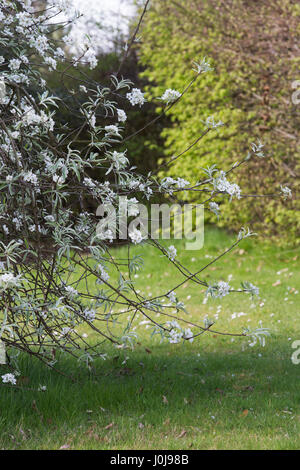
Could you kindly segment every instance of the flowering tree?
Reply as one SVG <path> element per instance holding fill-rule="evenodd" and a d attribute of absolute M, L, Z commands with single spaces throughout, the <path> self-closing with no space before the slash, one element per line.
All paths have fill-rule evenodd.
<path fill-rule="evenodd" d="M 113 208 L 118 220 L 121 216 L 120 200 L 126 201 L 127 216 L 132 217 L 138 215 L 137 202 L 149 202 L 158 195 L 177 195 L 184 191 L 198 192 L 204 206 L 219 215 L 219 205 L 214 201 L 216 197 L 242 198 L 243 194 L 239 186 L 231 181 L 231 174 L 251 158 L 264 158 L 261 143 L 253 144 L 248 154 L 232 167 L 221 171 L 215 165 L 203 170 L 203 179 L 192 185 L 181 178 L 160 178 L 152 172 L 146 178 L 136 173 L 125 150 L 120 150 L 131 136 L 124 138 L 126 119 L 125 104 L 142 108 L 146 100 L 143 92 L 118 74 L 111 76 L 111 87 L 104 87 L 89 78 L 88 71 L 80 66 L 94 67 L 97 59 L 90 43 L 84 44 L 79 56 L 72 57 L 56 41 L 57 31 L 66 25 L 53 21 L 64 6 L 64 1 L 52 0 L 50 7 L 43 10 L 39 1 L 34 9 L 30 0 L 0 1 L 0 46 L 3 53 L 0 58 L 0 167 L 0 221 L 0 337 L 2 348 L 15 348 L 35 356 L 54 368 L 56 349 L 90 361 L 101 352 L 102 341 L 109 341 L 122 348 L 132 343 L 133 337 L 128 328 L 118 337 L 110 331 L 115 317 L 130 316 L 129 327 L 133 324 L 136 314 L 140 313 L 153 323 L 153 330 L 171 343 L 190 341 L 207 332 L 231 334 L 215 330 L 211 322 L 189 328 L 181 312 L 185 308 L 174 291 L 188 280 L 207 288 L 207 295 L 222 297 L 236 290 L 223 281 L 210 285 L 201 278 L 208 264 L 192 272 L 178 261 L 175 246 L 165 248 L 147 232 L 147 226 L 135 227 L 128 232 L 128 258 L 120 260 L 113 256 L 111 243 L 115 237 L 109 226 L 99 225 L 98 215 L 88 210 L 91 200 L 96 207 L 106 205 Z M 141 267 L 141 260 L 131 254 L 130 245 L 140 243 L 151 244 L 172 263 L 183 276 L 180 284 L 152 299 L 135 290 L 131 274 Z M 66 101 L 54 96 L 43 77 L 48 69 L 57 71 L 63 84 L 75 68 L 80 69 L 80 80 L 77 73 Z M 181 92 L 169 89 L 160 97 L 164 105 L 163 114 L 176 104 L 202 74 L 210 72 L 209 61 L 194 62 L 195 77 Z M 80 126 L 74 127 L 68 122 L 61 126 L 56 125 L 56 117 L 65 106 L 71 108 L 80 117 Z M 181 157 L 205 135 L 223 124 L 210 117 L 205 121 L 202 135 L 186 149 L 163 164 L 168 166 Z M 84 324 L 99 334 L 99 343 L 89 344 L 76 327 Z M 257 295 L 259 290 L 249 282 L 244 282 L 238 291 Z M 254 331 L 244 331 L 239 334 L 261 339 L 265 331 L 259 329 Z M 253 234 L 242 228 L 236 242 L 224 254 L 236 246 L 244 238 Z M 89 135 L 85 148 L 79 151 L 76 144 L 82 135 Z M 3 382 L 15 383 L 14 374 L 5 374 Z M 283 196 L 290 196 L 289 188 L 282 188 Z M 128 277 L 121 271 L 125 265 L 128 270 Z M 157 313 L 161 314 L 159 322 L 153 318 Z M 90 175 L 95 173 L 101 176 L 95 179 Z M 147 1 L 141 17 L 146 13 Z"/>

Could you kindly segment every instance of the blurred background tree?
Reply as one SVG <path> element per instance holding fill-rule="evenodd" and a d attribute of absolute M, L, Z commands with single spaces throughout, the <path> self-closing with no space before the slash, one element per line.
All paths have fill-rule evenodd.
<path fill-rule="evenodd" d="M 288 184 L 295 194 L 299 188 L 300 149 L 299 144 L 300 106 L 292 103 L 293 83 L 299 76 L 300 5 L 298 0 L 168 0 L 152 0 L 152 5 L 145 20 L 139 54 L 145 69 L 142 76 L 149 81 L 148 92 L 154 96 L 160 96 L 167 87 L 182 91 L 193 75 L 192 62 L 206 55 L 213 59 L 214 73 L 204 75 L 184 98 L 168 113 L 173 124 L 162 131 L 165 156 L 169 157 L 182 151 L 202 133 L 204 121 L 210 114 L 226 123 L 215 138 L 215 132 L 210 133 L 186 154 L 184 158 L 176 161 L 168 171 L 169 176 L 179 175 L 193 182 L 200 178 L 201 169 L 217 160 L 220 166 L 227 168 L 248 151 L 249 143 L 261 138 L 267 158 L 251 162 L 241 173 L 239 181 L 246 193 L 260 194 L 264 192 L 273 193 L 283 184 Z M 254 197 L 252 202 L 241 200 L 223 204 L 222 210 L 225 217 L 220 218 L 219 225 L 225 224 L 238 229 L 243 221 L 248 223 L 264 237 L 276 237 L 276 242 L 282 244 L 300 243 L 300 218 L 299 203 L 295 198 L 287 204 L 280 199 Z M 214 216 L 207 215 L 211 220 L 218 222 Z"/>
<path fill-rule="evenodd" d="M 89 35 L 92 40 L 92 45 L 97 51 L 97 66 L 87 76 L 85 65 L 77 65 L 77 73 L 73 70 L 72 76 L 67 72 L 62 75 L 45 69 L 45 78 L 54 95 L 60 97 L 64 105 L 56 115 L 56 122 L 60 122 L 62 128 L 69 123 L 70 128 L 75 128 L 78 121 L 78 128 L 81 122 L 78 113 L 78 108 L 83 97 L 79 98 L 76 93 L 71 91 L 78 89 L 78 83 L 87 78 L 86 87 L 90 84 L 102 86 L 110 86 L 112 74 L 121 76 L 132 81 L 137 88 L 144 89 L 148 83 L 147 78 L 143 76 L 144 66 L 138 62 L 137 52 L 138 48 L 138 38 L 129 51 L 125 61 L 122 60 L 129 40 L 135 29 L 137 19 L 139 15 L 139 9 L 134 7 L 134 2 L 130 0 L 123 2 L 114 1 L 114 12 L 109 13 L 109 5 L 92 2 L 92 10 L 88 10 L 88 2 L 80 2 L 72 0 L 72 4 L 79 7 L 83 14 L 79 19 L 79 24 L 75 23 L 70 25 L 68 35 L 72 40 L 72 44 L 65 43 L 66 28 L 57 29 L 55 33 L 57 45 L 63 48 L 70 58 L 75 51 L 77 54 L 85 35 Z M 152 103 L 145 103 L 142 114 L 139 107 L 132 107 L 128 100 L 121 96 L 115 95 L 117 105 L 127 113 L 125 142 L 120 147 L 120 152 L 127 148 L 127 155 L 130 160 L 131 165 L 136 166 L 140 174 L 146 175 L 150 171 L 155 169 L 164 152 L 162 131 L 166 128 L 169 122 L 167 118 L 160 119 L 155 126 L 146 127 L 142 133 L 137 132 L 156 117 L 156 106 Z M 89 136 L 82 133 L 80 139 L 76 143 L 76 149 L 84 148 L 89 140 Z M 34 3 L 36 10 L 43 10 L 47 4 L 51 4 L 51 0 L 39 0 Z M 93 172 L 90 176 L 101 181 L 113 177 Z M 65 64 L 58 64 L 57 68 L 62 72 L 65 68 Z M 103 118 L 103 125 L 109 125 L 108 118 Z M 61 21 L 68 21 L 67 17 L 62 13 Z M 97 209 L 91 205 L 85 208 L 93 211 Z M 113 118 L 111 124 L 116 124 Z M 102 120 L 98 119 L 99 126 Z"/>

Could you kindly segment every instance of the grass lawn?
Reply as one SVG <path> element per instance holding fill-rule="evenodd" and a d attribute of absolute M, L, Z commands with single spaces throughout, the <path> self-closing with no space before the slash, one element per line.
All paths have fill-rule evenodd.
<path fill-rule="evenodd" d="M 74 383 L 50 370 L 37 361 L 24 357 L 19 358 L 22 374 L 18 382 L 18 388 L 0 385 L 0 448 L 9 449 L 298 449 L 300 445 L 300 366 L 292 363 L 292 342 L 300 339 L 300 250 L 281 250 L 275 247 L 266 247 L 252 239 L 243 241 L 238 248 L 224 259 L 209 267 L 205 274 L 207 280 L 229 280 L 233 287 L 239 288 L 243 279 L 260 287 L 260 298 L 253 301 L 249 296 L 237 293 L 222 299 L 211 299 L 204 303 L 204 290 L 189 282 L 176 292 L 188 310 L 185 318 L 202 324 L 206 315 L 216 321 L 214 329 L 239 333 L 244 326 L 255 328 L 261 325 L 270 329 L 271 335 L 264 346 L 249 347 L 248 340 L 206 333 L 191 343 L 172 345 L 160 342 L 158 335 L 151 338 L 149 326 L 140 315 L 134 324 L 140 340 L 134 351 L 116 349 L 107 344 L 102 348 L 108 358 L 95 361 L 92 371 L 66 357 L 61 359 L 60 369 L 77 377 L 79 381 Z M 154 257 L 154 249 L 145 245 L 135 247 L 134 252 L 144 256 L 144 266 L 135 279 L 136 288 L 153 295 L 166 291 L 182 278 L 163 258 Z M 173 244 L 177 247 L 180 261 L 194 271 L 231 244 L 233 237 L 220 230 L 207 228 L 204 249 L 198 252 L 184 250 L 184 241 L 163 242 L 167 246 Z M 126 256 L 126 247 L 116 251 L 116 256 Z M 47 386 L 47 392 L 37 392 L 39 384 Z M 9 371 L 6 366 L 0 366 L 1 375 Z M 89 330 L 89 341 L 95 341 L 95 335 Z"/>

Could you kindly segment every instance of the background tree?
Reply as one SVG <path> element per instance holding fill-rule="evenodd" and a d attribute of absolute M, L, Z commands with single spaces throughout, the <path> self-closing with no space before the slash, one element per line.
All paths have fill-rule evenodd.
<path fill-rule="evenodd" d="M 215 73 L 203 76 L 178 105 L 174 111 L 170 110 L 172 126 L 165 129 L 162 134 L 165 141 L 165 155 L 169 157 L 179 152 L 202 132 L 204 121 L 210 113 L 225 123 L 215 139 L 210 133 L 199 146 L 193 147 L 180 161 L 176 161 L 164 174 L 171 176 L 180 173 L 189 180 L 196 180 L 203 167 L 216 161 L 227 167 L 237 161 L 246 149 L 255 134 L 266 147 L 269 158 L 263 161 L 251 161 L 248 167 L 241 168 L 241 180 L 246 193 L 254 192 L 260 195 L 267 189 L 271 194 L 282 184 L 289 183 L 297 193 L 299 186 L 299 174 L 300 156 L 299 150 L 300 106 L 292 103 L 293 82 L 299 78 L 299 28 L 300 6 L 297 0 L 272 1 L 222 0 L 153 0 L 142 34 L 143 40 L 140 50 L 141 61 L 148 66 L 143 74 L 151 83 L 148 89 L 150 94 L 159 95 L 166 86 L 181 91 L 193 74 L 189 67 L 196 57 L 207 55 L 213 58 Z M 264 237 L 276 237 L 276 243 L 300 243 L 300 219 L 299 202 L 294 199 L 285 206 L 277 199 L 254 197 L 251 202 L 244 200 L 221 204 L 225 219 L 211 219 L 224 227 L 224 220 L 230 221 L 230 226 L 235 228 L 243 221 L 248 223 Z M 190 192 L 186 197 L 194 199 L 194 195 Z"/>

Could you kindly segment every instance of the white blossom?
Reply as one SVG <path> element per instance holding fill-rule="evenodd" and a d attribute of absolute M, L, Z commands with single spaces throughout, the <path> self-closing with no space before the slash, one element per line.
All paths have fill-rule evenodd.
<path fill-rule="evenodd" d="M 211 211 L 212 212 L 216 215 L 219 216 L 220 210 L 220 208 L 218 204 L 214 202 L 210 202 L 209 205 L 209 207 Z"/>
<path fill-rule="evenodd" d="M 25 182 L 28 182 L 36 186 L 37 184 L 38 186 L 38 178 L 36 174 L 34 174 L 31 170 L 28 172 L 24 173 L 23 178 Z"/>
<path fill-rule="evenodd" d="M 177 330 L 173 328 L 169 333 L 169 342 L 172 344 L 178 344 L 181 340 L 183 336 L 183 332 L 179 330 Z"/>
<path fill-rule="evenodd" d="M 127 166 L 129 162 L 126 156 L 125 157 L 125 152 L 120 152 L 115 151 L 111 152 L 108 152 L 107 155 L 111 161 L 113 163 L 112 164 L 106 173 L 107 174 L 108 174 L 114 169 L 118 171 L 123 169 Z"/>
<path fill-rule="evenodd" d="M 286 186 L 282 186 L 281 184 L 281 192 L 284 198 L 284 199 L 291 198 L 292 198 L 292 193 L 291 189 Z"/>
<path fill-rule="evenodd" d="M 183 336 L 183 338 L 187 340 L 192 343 L 194 341 L 193 334 L 192 330 L 190 328 L 186 328 L 184 331 Z"/>
<path fill-rule="evenodd" d="M 4 383 L 9 383 L 13 385 L 16 385 L 16 379 L 15 375 L 11 373 L 6 373 L 8 374 L 5 374 L 1 376 L 3 384 Z"/>
<path fill-rule="evenodd" d="M 199 63 L 195 61 L 193 63 L 195 68 L 193 70 L 197 72 L 199 74 L 204 73 L 210 71 L 214 70 L 213 69 L 210 64 L 206 59 L 205 56 Z"/>
<path fill-rule="evenodd" d="M 171 89 L 167 89 L 163 94 L 161 98 L 167 105 L 170 103 L 172 103 L 178 99 L 181 95 L 181 93 L 175 90 Z"/>
<path fill-rule="evenodd" d="M 144 93 L 142 93 L 140 89 L 136 88 L 133 88 L 132 91 L 126 94 L 127 99 L 129 100 L 132 105 L 132 106 L 137 105 L 142 106 L 145 102 Z"/>
<path fill-rule="evenodd" d="M 53 58 L 49 56 L 48 56 L 44 58 L 44 62 L 49 65 L 49 69 L 51 70 L 55 70 L 57 66 L 57 61 Z"/>
<path fill-rule="evenodd" d="M 140 211 L 138 205 L 138 201 L 136 198 L 127 199 L 128 216 L 132 216 L 134 217 L 138 215 Z"/>
<path fill-rule="evenodd" d="M 219 281 L 217 285 L 217 292 L 215 293 L 215 297 L 220 297 L 220 298 L 225 296 L 229 294 L 230 288 L 230 284 L 224 281 Z"/>
<path fill-rule="evenodd" d="M 31 37 L 29 42 L 31 47 L 34 47 L 37 51 L 39 54 L 43 54 L 48 50 L 49 46 L 48 40 L 46 36 L 44 35 L 40 35 L 36 37 Z"/>
<path fill-rule="evenodd" d="M 242 282 L 242 286 L 244 290 L 248 292 L 253 296 L 258 296 L 259 294 L 259 288 L 254 285 L 250 282 Z"/>
<path fill-rule="evenodd" d="M 72 298 L 78 295 L 78 291 L 74 288 L 71 286 L 65 286 L 65 290 L 66 290 L 68 296 Z"/>
<path fill-rule="evenodd" d="M 95 320 L 96 313 L 95 310 L 91 309 L 85 309 L 83 313 L 84 316 L 87 321 L 92 322 Z"/>
<path fill-rule="evenodd" d="M 11 70 L 15 71 L 19 70 L 21 64 L 21 60 L 17 59 L 11 59 L 8 66 Z"/>
<path fill-rule="evenodd" d="M 118 109 L 117 108 L 118 121 L 121 122 L 125 122 L 127 120 L 127 116 L 124 110 Z"/>
<path fill-rule="evenodd" d="M 20 280 L 20 276 L 14 276 L 14 274 L 8 272 L 1 275 L 0 276 L 0 289 L 4 290 L 10 288 L 17 287 L 19 284 Z"/>
<path fill-rule="evenodd" d="M 221 171 L 219 176 L 215 178 L 213 178 L 212 182 L 216 191 L 227 193 L 231 198 L 235 196 L 239 200 L 241 196 L 241 191 L 240 187 L 236 184 L 235 183 L 231 183 L 227 180 L 225 172 Z"/>
<path fill-rule="evenodd" d="M 215 298 L 221 298 L 229 294 L 230 290 L 230 284 L 224 281 L 220 281 L 216 284 L 212 285 L 210 285 L 207 290 L 206 296 L 210 295 Z"/>
<path fill-rule="evenodd" d="M 90 126 L 93 128 L 95 128 L 96 124 L 96 118 L 95 114 L 92 114 L 89 118 L 88 123 L 89 121 Z"/>
<path fill-rule="evenodd" d="M 40 125 L 51 131 L 53 131 L 54 127 L 54 120 L 43 111 L 40 112 L 40 114 L 37 114 L 33 108 L 27 105 L 24 109 L 24 114 L 22 118 L 22 123 L 27 126 L 36 125 Z"/>
<path fill-rule="evenodd" d="M 182 189 L 190 185 L 190 182 L 182 178 L 178 177 L 176 183 L 177 187 L 180 189 Z"/>
<path fill-rule="evenodd" d="M 208 129 L 216 129 L 224 125 L 224 123 L 220 120 L 217 122 L 215 121 L 213 116 L 210 116 L 206 118 L 205 124 Z"/>
<path fill-rule="evenodd" d="M 98 269 L 100 272 L 101 279 L 106 282 L 110 279 L 110 277 L 106 270 L 105 269 L 100 263 L 98 266 Z"/>
<path fill-rule="evenodd" d="M 87 177 L 85 177 L 83 181 L 83 184 L 88 187 L 91 188 L 95 188 L 96 186 L 96 185 L 91 178 Z"/>
<path fill-rule="evenodd" d="M 73 329 L 69 327 L 64 327 L 63 329 L 62 327 L 61 333 L 61 337 L 67 336 L 68 334 L 73 332 Z"/>
<path fill-rule="evenodd" d="M 175 291 L 171 291 L 168 295 L 167 293 L 167 296 L 170 300 L 171 302 L 176 304 L 177 302 L 176 295 Z"/>
<path fill-rule="evenodd" d="M 104 126 L 106 127 L 104 128 L 107 134 L 110 135 L 120 136 L 119 130 L 121 130 L 117 127 L 119 126 L 113 125 L 106 125 L 108 126 Z"/>
<path fill-rule="evenodd" d="M 143 238 L 141 231 L 135 228 L 133 230 L 129 231 L 129 236 L 131 240 L 134 244 L 137 244 L 142 242 Z"/>
<path fill-rule="evenodd" d="M 39 385 L 37 390 L 43 392 L 47 391 L 47 386 L 45 385 L 40 385 L 42 384 Z"/>
<path fill-rule="evenodd" d="M 175 247 L 172 245 L 170 246 L 169 246 L 167 250 L 167 254 L 170 260 L 173 261 L 174 261 L 177 255 L 177 251 Z"/>

